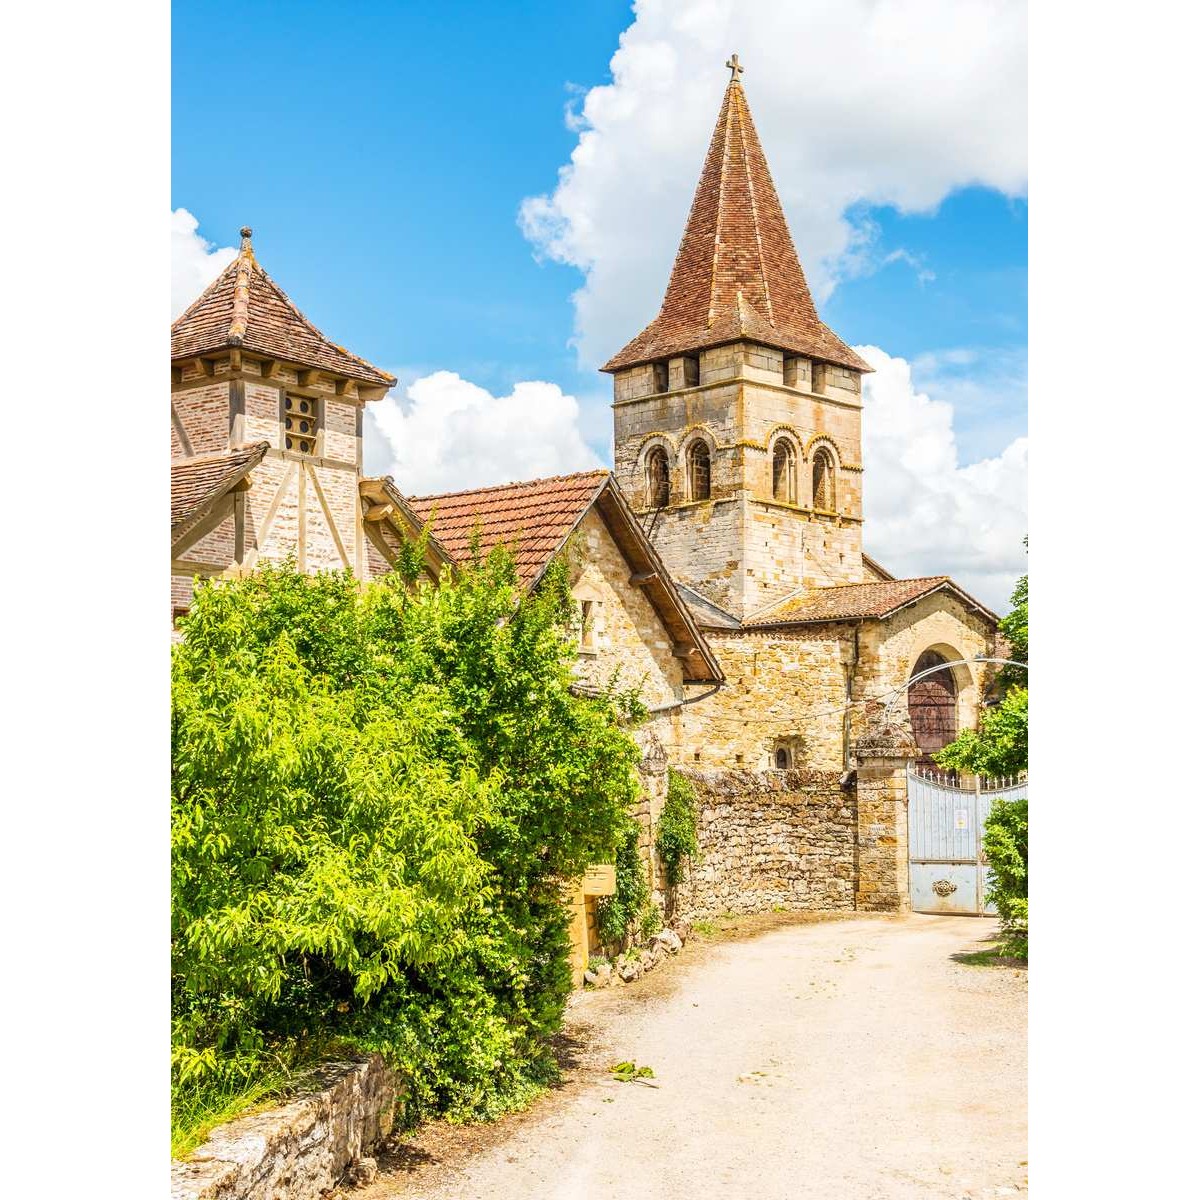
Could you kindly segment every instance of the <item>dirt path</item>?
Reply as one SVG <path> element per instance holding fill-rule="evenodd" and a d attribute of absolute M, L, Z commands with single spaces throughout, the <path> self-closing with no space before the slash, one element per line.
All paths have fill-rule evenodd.
<path fill-rule="evenodd" d="M 978 950 L 996 925 L 980 919 L 912 916 L 788 924 L 746 939 L 697 944 L 637 985 L 580 995 L 569 1012 L 568 1033 L 576 1052 L 565 1085 L 515 1119 L 467 1129 L 433 1126 L 397 1148 L 377 1183 L 352 1194 L 362 1200 L 405 1198 L 428 1200 L 612 1200 L 637 1195 L 673 1200 L 702 1196 L 839 1200 L 890 1200 L 909 1197 L 990 1198 L 1025 1191 L 1025 972 L 1016 968 L 965 965 L 950 956 Z M 611 1080 L 607 1065 L 628 1058 L 654 1067 L 654 1087 Z"/>

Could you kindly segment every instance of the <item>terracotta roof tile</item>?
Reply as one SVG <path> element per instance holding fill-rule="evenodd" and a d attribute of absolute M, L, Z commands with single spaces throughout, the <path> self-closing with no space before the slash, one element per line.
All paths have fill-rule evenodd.
<path fill-rule="evenodd" d="M 525 587 L 535 581 L 610 476 L 606 469 L 589 472 L 513 483 L 468 491 L 419 497 L 406 496 L 409 505 L 423 523 L 432 519 L 432 535 L 452 557 L 459 561 L 468 557 L 474 529 L 479 528 L 481 548 L 485 553 L 501 542 L 514 546 L 518 577 Z"/>
<path fill-rule="evenodd" d="M 885 617 L 917 599 L 943 588 L 948 588 L 967 604 L 981 611 L 994 621 L 996 616 L 968 595 L 947 576 L 937 576 L 843 585 L 807 589 L 749 617 L 742 623 L 747 627 L 782 624 L 799 624 Z"/>
<path fill-rule="evenodd" d="M 656 319 L 602 368 L 606 371 L 745 339 L 867 372 L 872 368 L 819 320 L 739 81 L 728 86 L 660 311 Z"/>
<path fill-rule="evenodd" d="M 230 348 L 241 348 L 280 360 L 387 387 L 395 385 L 396 379 L 330 341 L 302 314 L 254 258 L 248 230 L 245 230 L 240 254 L 171 326 L 171 361 Z"/>
<path fill-rule="evenodd" d="M 238 448 L 228 453 L 207 455 L 173 461 L 171 467 L 171 527 L 173 533 L 202 515 L 250 469 L 261 461 L 269 447 L 269 443 L 264 441 Z"/>

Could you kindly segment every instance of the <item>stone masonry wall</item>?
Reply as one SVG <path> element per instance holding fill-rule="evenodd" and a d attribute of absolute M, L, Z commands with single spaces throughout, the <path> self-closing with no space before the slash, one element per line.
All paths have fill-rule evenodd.
<path fill-rule="evenodd" d="M 841 789 L 837 772 L 789 771 L 683 771 L 694 784 L 697 800 L 700 855 L 675 893 L 675 912 L 692 920 L 710 918 L 716 914 L 762 912 L 776 907 L 791 911 L 854 910 L 857 819 L 855 794 Z"/>
<path fill-rule="evenodd" d="M 339 1184 L 349 1170 L 365 1182 L 375 1172 L 371 1152 L 392 1130 L 398 1091 L 396 1075 L 376 1054 L 365 1062 L 328 1064 L 313 1079 L 314 1090 L 278 1108 L 237 1119 L 217 1129 L 187 1160 L 172 1162 L 171 1200 L 315 1200 Z"/>
<path fill-rule="evenodd" d="M 813 392 L 809 360 L 785 359 L 779 351 L 749 343 L 735 343 L 702 351 L 695 374 L 685 367 L 685 359 L 672 360 L 665 391 L 651 366 L 634 367 L 614 375 L 614 469 L 619 482 L 636 511 L 650 510 L 646 457 L 653 447 L 666 452 L 670 481 L 670 505 L 654 519 L 653 542 L 674 577 L 697 588 L 736 616 L 748 616 L 802 586 L 861 581 L 862 490 L 860 377 L 849 369 L 828 367 L 819 393 Z M 813 456 L 820 445 L 828 448 L 836 459 L 834 512 L 814 510 L 812 491 Z M 694 501 L 687 490 L 688 447 L 701 435 L 711 450 L 711 500 Z M 772 493 L 773 444 L 782 437 L 792 445 L 796 471 L 794 500 L 778 501 Z"/>

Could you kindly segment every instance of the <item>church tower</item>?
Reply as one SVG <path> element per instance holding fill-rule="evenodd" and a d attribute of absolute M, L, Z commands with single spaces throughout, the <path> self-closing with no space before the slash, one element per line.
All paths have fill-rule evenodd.
<path fill-rule="evenodd" d="M 747 105 L 736 55 L 726 64 L 732 72 L 660 311 L 655 319 L 602 368 L 613 376 L 616 475 L 672 576 L 741 619 L 799 589 L 862 582 L 861 376 L 872 368 L 819 320 Z"/>

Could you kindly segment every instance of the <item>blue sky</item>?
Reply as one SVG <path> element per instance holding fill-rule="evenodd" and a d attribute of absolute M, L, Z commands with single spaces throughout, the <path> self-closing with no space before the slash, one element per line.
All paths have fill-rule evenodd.
<path fill-rule="evenodd" d="M 1025 431 L 1026 253 L 1022 110 L 994 129 L 996 111 L 1023 81 L 1023 17 L 999 62 L 995 14 L 981 13 L 977 31 L 963 26 L 953 0 L 940 21 L 931 0 L 911 0 L 911 30 L 873 51 L 866 0 L 777 0 L 749 6 L 644 0 L 637 10 L 609 0 L 533 0 L 517 3 L 251 3 L 176 3 L 173 12 L 172 207 L 195 215 L 201 236 L 220 248 L 234 244 L 239 225 L 253 224 L 257 256 L 308 316 L 338 342 L 409 381 L 448 371 L 494 400 L 526 381 L 552 382 L 577 408 L 578 435 L 601 461 L 609 455 L 608 379 L 595 373 L 596 360 L 618 349 L 657 308 L 727 75 L 721 67 L 728 41 L 741 48 L 747 94 L 823 317 L 850 344 L 873 346 L 907 365 L 902 403 L 954 442 L 938 450 L 950 491 L 981 487 L 970 465 L 1003 455 Z M 798 16 L 806 38 L 860 55 L 864 94 L 833 109 L 793 88 L 794 60 L 773 45 Z M 378 436 L 368 457 L 412 475 L 395 443 L 414 431 Z M 961 76 L 935 77 L 940 36 L 965 60 Z M 522 206 L 538 196 L 548 205 L 552 235 L 522 217 Z M 585 465 L 573 430 L 560 457 L 563 470 Z M 592 160 L 559 177 L 586 136 L 594 138 Z M 921 537 L 913 535 L 893 552 L 919 568 Z M 516 455 L 509 475 L 532 474 L 543 458 Z M 1003 538 L 1023 536 L 1023 500 Z M 901 502 L 881 481 L 877 504 Z M 997 570 L 1007 578 L 1019 554 Z M 411 402 L 401 395 L 396 423 Z"/>

